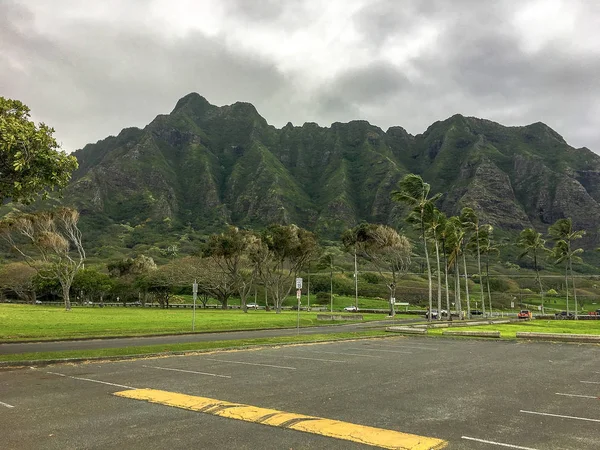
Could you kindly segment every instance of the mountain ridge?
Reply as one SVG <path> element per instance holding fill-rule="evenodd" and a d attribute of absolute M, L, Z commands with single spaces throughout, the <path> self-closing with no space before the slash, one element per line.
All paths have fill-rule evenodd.
<path fill-rule="evenodd" d="M 480 215 L 482 220 L 502 229 L 516 231 L 528 226 L 543 230 L 558 218 L 572 217 L 576 226 L 593 231 L 590 242 L 597 239 L 595 225 L 600 218 L 600 157 L 585 147 L 578 149 L 569 146 L 561 135 L 541 122 L 509 128 L 489 120 L 457 114 L 432 124 L 422 134 L 412 135 L 400 126 L 392 126 L 386 131 L 366 121 L 334 122 L 327 128 L 310 121 L 296 127 L 290 122 L 280 129 L 268 124 L 251 103 L 241 102 L 219 107 L 211 104 L 198 93 L 190 93 L 179 100 L 169 114 L 159 115 L 144 128 L 125 128 L 119 134 L 86 146 L 74 153 L 81 164 L 65 194 L 65 201 L 79 207 L 85 215 L 101 217 L 103 222 L 134 227 L 188 227 L 209 232 L 221 229 L 227 224 L 259 228 L 274 222 L 296 223 L 329 238 L 337 238 L 343 229 L 364 221 L 403 226 L 404 207 L 390 201 L 390 193 L 405 173 L 416 173 L 432 184 L 432 191 L 444 193 L 439 205 L 447 214 L 455 214 L 464 206 L 472 206 Z"/>

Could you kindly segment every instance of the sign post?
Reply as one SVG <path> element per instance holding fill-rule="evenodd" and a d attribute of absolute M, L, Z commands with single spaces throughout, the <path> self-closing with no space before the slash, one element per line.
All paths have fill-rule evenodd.
<path fill-rule="evenodd" d="M 300 317 L 301 293 L 301 289 L 299 288 L 296 293 L 297 297 L 297 335 L 299 335 L 299 327 Z M 300 277 L 300 287 L 302 284 L 302 280 Z M 298 285 L 298 278 L 297 280 L 297 287 Z"/>
<path fill-rule="evenodd" d="M 195 320 L 196 304 L 198 289 L 198 285 L 196 280 L 195 280 L 192 287 L 193 287 L 193 316 L 192 327 L 192 331 L 195 331 Z"/>

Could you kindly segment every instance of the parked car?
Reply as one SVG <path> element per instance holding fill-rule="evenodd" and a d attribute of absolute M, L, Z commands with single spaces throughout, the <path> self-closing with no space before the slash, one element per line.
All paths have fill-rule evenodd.
<path fill-rule="evenodd" d="M 530 319 L 532 318 L 532 314 L 531 311 L 527 310 L 521 310 L 518 314 L 518 319 Z"/>
<path fill-rule="evenodd" d="M 259 309 L 259 305 L 257 303 L 251 302 L 253 303 L 247 303 L 246 305 L 247 309 L 252 309 L 256 310 Z"/>
<path fill-rule="evenodd" d="M 438 313 L 437 309 L 432 309 L 431 312 L 432 319 L 437 319 L 438 317 Z M 441 310 L 441 317 L 448 316 L 448 312 L 445 310 Z M 429 312 L 426 312 L 425 317 L 425 318 L 429 318 Z"/>
<path fill-rule="evenodd" d="M 358 312 L 359 308 L 353 305 L 352 306 L 348 306 L 344 308 L 344 311 L 349 312 Z"/>
<path fill-rule="evenodd" d="M 479 310 L 471 310 L 471 314 L 472 316 L 479 315 L 483 315 L 483 312 Z"/>
<path fill-rule="evenodd" d="M 37 300 L 36 299 L 35 304 L 42 304 L 42 301 L 41 300 Z"/>
<path fill-rule="evenodd" d="M 567 311 L 562 311 L 560 312 L 555 314 L 555 319 L 560 320 L 572 319 L 574 318 L 574 314 L 570 312 L 568 314 Z"/>

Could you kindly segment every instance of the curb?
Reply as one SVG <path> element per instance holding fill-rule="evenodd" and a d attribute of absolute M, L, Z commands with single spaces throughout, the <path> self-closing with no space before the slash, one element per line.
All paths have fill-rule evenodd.
<path fill-rule="evenodd" d="M 441 335 L 452 336 L 465 336 L 478 337 L 497 338 L 501 338 L 500 331 L 469 331 L 447 330 L 443 330 Z"/>
<path fill-rule="evenodd" d="M 530 332 L 516 332 L 516 339 L 530 339 L 537 340 L 573 342 L 595 343 L 600 344 L 600 335 L 584 334 L 574 334 L 552 333 Z"/>
<path fill-rule="evenodd" d="M 404 327 L 398 326 L 396 327 L 387 327 L 384 331 L 406 334 L 427 334 L 427 330 L 426 328 L 422 328 Z"/>

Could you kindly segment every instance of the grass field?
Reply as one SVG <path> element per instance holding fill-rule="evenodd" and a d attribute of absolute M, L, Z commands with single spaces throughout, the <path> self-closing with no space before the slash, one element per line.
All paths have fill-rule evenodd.
<path fill-rule="evenodd" d="M 41 306 L 0 304 L 0 341 L 6 342 L 18 340 L 47 340 L 73 338 L 128 336 L 177 333 L 190 333 L 192 326 L 192 310 L 125 308 L 74 308 L 68 312 L 60 307 L 47 307 Z M 203 332 L 295 327 L 297 323 L 297 311 L 284 311 L 280 314 L 260 310 L 244 313 L 239 310 L 196 310 L 196 332 Z M 331 324 L 329 321 L 317 321 L 317 312 L 300 311 L 300 327 Z M 364 320 L 379 320 L 385 318 L 385 314 L 363 314 Z"/>
<path fill-rule="evenodd" d="M 552 320 L 534 320 L 530 321 L 508 324 L 486 325 L 467 327 L 462 327 L 458 330 L 500 331 L 503 338 L 516 338 L 516 333 L 528 331 L 535 332 L 555 333 L 576 334 L 600 334 L 600 321 L 596 321 Z M 430 329 L 427 334 L 434 335 L 442 335 L 442 329 Z"/>
<path fill-rule="evenodd" d="M 182 344 L 170 344 L 117 348 L 112 348 L 92 350 L 76 350 L 57 352 L 20 353 L 16 354 L 0 355 L 0 362 L 20 362 L 67 359 L 72 358 L 100 358 L 139 355 L 145 355 L 175 352 L 207 351 L 221 349 L 245 348 L 254 346 L 299 343 L 329 341 L 381 336 L 388 335 L 385 331 L 372 330 L 361 332 L 351 332 L 316 335 L 293 336 L 266 338 L 188 343 Z"/>

